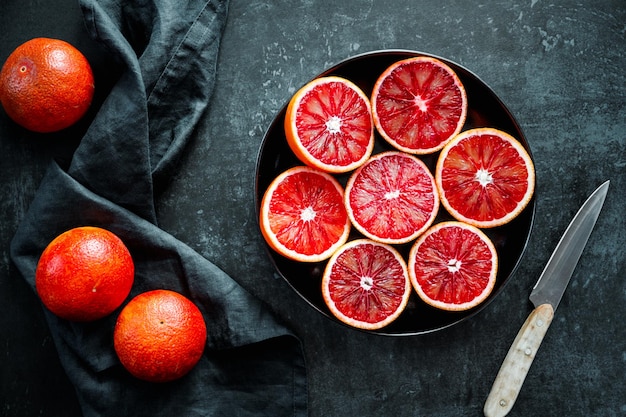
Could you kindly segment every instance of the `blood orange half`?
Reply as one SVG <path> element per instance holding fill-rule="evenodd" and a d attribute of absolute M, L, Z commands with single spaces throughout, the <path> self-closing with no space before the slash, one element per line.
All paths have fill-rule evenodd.
<path fill-rule="evenodd" d="M 324 300 L 334 316 L 344 323 L 357 328 L 372 330 L 381 328 L 389 324 L 399 316 L 407 305 L 411 290 L 406 264 L 401 255 L 391 246 L 366 239 L 358 239 L 347 243 L 331 257 L 326 267 L 322 281 L 322 292 Z"/>
<path fill-rule="evenodd" d="M 439 157 L 435 174 L 437 185 L 443 204 L 450 214 L 458 220 L 483 228 L 496 227 L 507 223 L 519 215 L 530 201 L 534 192 L 535 178 L 534 165 L 528 153 L 517 140 L 505 132 L 491 128 L 479 128 L 463 132 L 453 139 L 442 151 Z"/>
<path fill-rule="evenodd" d="M 329 174 L 314 168 L 299 166 L 287 170 L 274 179 L 264 194 L 260 209 L 260 227 L 263 235 L 269 246 L 285 257 L 302 262 L 317 262 L 327 259 L 343 244 L 347 241 L 351 226 L 343 202 L 343 189 L 340 183 Z"/>
<path fill-rule="evenodd" d="M 345 202 L 348 214 L 353 224 L 363 235 L 380 242 L 394 244 L 406 243 L 414 239 L 431 225 L 437 214 L 439 206 L 439 197 L 433 176 L 423 162 L 415 156 L 395 151 L 388 151 L 373 156 L 350 177 L 346 185 Z"/>
<path fill-rule="evenodd" d="M 465 88 L 456 74 L 450 67 L 439 60 L 431 57 L 413 57 L 396 62 L 386 69 L 377 80 L 374 86 L 371 98 L 372 111 L 375 127 L 383 138 L 396 148 L 405 152 L 416 154 L 432 153 L 439 150 L 453 137 L 460 132 L 465 122 L 468 104 Z"/>
<path fill-rule="evenodd" d="M 305 164 L 332 173 L 343 173 L 353 170 L 365 162 L 372 152 L 374 145 L 374 130 L 369 99 L 354 83 L 341 77 L 329 76 L 315 79 L 307 84 L 294 94 L 287 107 L 284 125 L 288 144 L 297 157 Z"/>
<path fill-rule="evenodd" d="M 421 299 L 428 304 L 439 309 L 454 311 L 467 310 L 480 304 L 487 298 L 493 289 L 496 279 L 498 264 L 496 249 L 487 236 L 477 228 L 461 222 L 450 221 L 437 224 L 422 235 L 415 243 L 411 249 L 408 260 L 409 277 L 414 288 Z"/>

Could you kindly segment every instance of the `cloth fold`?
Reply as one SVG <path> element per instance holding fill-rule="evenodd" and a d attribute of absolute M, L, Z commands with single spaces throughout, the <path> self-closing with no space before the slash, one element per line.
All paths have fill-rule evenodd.
<path fill-rule="evenodd" d="M 303 416 L 307 414 L 306 371 L 300 342 L 271 312 L 267 306 L 252 296 L 233 279 L 192 249 L 158 227 L 154 189 L 170 175 L 209 103 L 215 80 L 217 58 L 228 9 L 228 0 L 138 0 L 123 3 L 113 0 L 79 0 L 89 33 L 108 49 L 124 70 L 81 141 L 66 171 L 53 161 L 11 243 L 11 257 L 33 290 L 36 265 L 42 251 L 55 236 L 73 227 L 88 225 L 103 227 L 117 234 L 129 248 L 135 263 L 136 274 L 131 296 L 157 287 L 179 291 L 196 303 L 204 315 L 208 332 L 206 350 L 200 362 L 187 376 L 169 383 L 154 384 L 136 380 L 122 368 L 113 350 L 112 335 L 118 311 L 103 319 L 89 323 L 73 323 L 61 319 L 44 309 L 62 364 L 74 386 L 85 416 L 226 416 Z"/>

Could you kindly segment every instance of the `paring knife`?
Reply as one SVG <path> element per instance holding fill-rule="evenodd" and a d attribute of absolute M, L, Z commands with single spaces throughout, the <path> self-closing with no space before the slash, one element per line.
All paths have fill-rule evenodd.
<path fill-rule="evenodd" d="M 483 410 L 486 417 L 498 417 L 505 416 L 512 409 L 537 351 L 552 321 L 556 309 L 561 299 L 596 222 L 608 191 L 609 181 L 606 181 L 593 192 L 581 207 L 567 228 L 545 267 L 530 295 L 530 300 L 535 307 L 521 328 L 507 354 L 497 375 Z"/>

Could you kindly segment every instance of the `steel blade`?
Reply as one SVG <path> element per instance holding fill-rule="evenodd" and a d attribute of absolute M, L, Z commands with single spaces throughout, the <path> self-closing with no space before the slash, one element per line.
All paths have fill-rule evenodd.
<path fill-rule="evenodd" d="M 555 311 L 563 295 L 598 218 L 609 188 L 609 181 L 606 181 L 592 193 L 581 207 L 570 223 L 551 256 L 530 295 L 530 300 L 535 307 L 544 304 L 551 304 Z"/>

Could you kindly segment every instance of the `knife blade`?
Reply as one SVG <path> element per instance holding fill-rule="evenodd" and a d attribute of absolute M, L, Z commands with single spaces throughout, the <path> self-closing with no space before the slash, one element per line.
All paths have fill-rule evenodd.
<path fill-rule="evenodd" d="M 531 365 L 554 316 L 554 312 L 558 306 L 597 220 L 607 194 L 610 181 L 606 181 L 595 190 L 583 204 L 572 220 L 561 238 L 529 296 L 534 308 L 521 328 L 511 346 L 494 381 L 483 410 L 486 417 L 501 417 L 507 415 L 512 408 L 516 400 Z"/>

